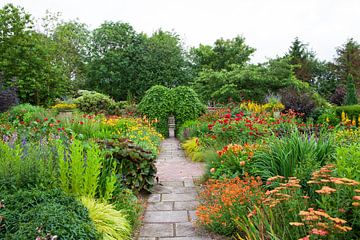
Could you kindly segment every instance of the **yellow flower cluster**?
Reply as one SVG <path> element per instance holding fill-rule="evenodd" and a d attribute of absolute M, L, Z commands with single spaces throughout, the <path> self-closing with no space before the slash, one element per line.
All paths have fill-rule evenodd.
<path fill-rule="evenodd" d="M 349 114 L 347 114 L 343 111 L 341 114 L 341 122 L 345 125 L 349 125 L 356 126 L 358 122 L 359 126 L 360 124 L 360 113 L 357 119 L 357 123 L 356 120 L 356 119 L 354 116 L 353 119 L 350 119 L 348 115 Z"/>
<path fill-rule="evenodd" d="M 118 123 L 119 119 L 120 118 L 104 118 L 102 121 L 102 123 L 110 126 L 114 126 Z"/>
<path fill-rule="evenodd" d="M 264 105 L 260 104 L 250 101 L 245 101 L 247 102 L 243 102 L 240 104 L 240 108 L 242 108 L 248 111 L 258 113 L 264 112 L 266 109 Z"/>
<path fill-rule="evenodd" d="M 336 132 L 335 137 L 335 141 L 341 145 L 343 144 L 350 143 L 358 142 L 360 139 L 360 128 L 355 128 L 357 129 L 346 129 L 339 131 Z"/>
<path fill-rule="evenodd" d="M 243 101 L 240 105 L 240 108 L 246 109 L 248 111 L 257 113 L 261 113 L 267 111 L 279 111 L 284 109 L 286 107 L 280 102 L 271 102 L 264 104 L 259 104 L 254 102 L 248 101 L 244 102 Z"/>
<path fill-rule="evenodd" d="M 60 103 L 58 104 L 57 104 L 51 107 L 54 109 L 59 109 L 57 110 L 64 109 L 73 109 L 77 108 L 77 105 L 76 104 Z"/>

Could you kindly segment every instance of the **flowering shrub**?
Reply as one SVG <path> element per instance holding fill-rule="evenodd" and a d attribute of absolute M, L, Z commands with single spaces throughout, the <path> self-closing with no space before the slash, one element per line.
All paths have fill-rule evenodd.
<path fill-rule="evenodd" d="M 248 176 L 245 176 L 243 180 L 237 177 L 232 179 L 216 180 L 209 180 L 205 185 L 199 196 L 200 200 L 200 204 L 196 211 L 199 220 L 198 221 L 206 227 L 218 233 L 226 235 L 231 235 L 236 229 L 232 219 L 244 215 L 248 215 L 248 209 L 254 209 L 254 204 L 261 204 L 261 200 L 264 195 L 261 188 L 261 179 Z"/>
<path fill-rule="evenodd" d="M 216 179 L 225 177 L 230 178 L 244 175 L 249 169 L 249 163 L 254 155 L 254 151 L 258 148 L 258 144 L 246 144 L 242 145 L 234 144 L 229 144 L 221 150 L 217 152 L 218 158 L 214 159 L 208 163 L 210 170 L 210 177 Z"/>

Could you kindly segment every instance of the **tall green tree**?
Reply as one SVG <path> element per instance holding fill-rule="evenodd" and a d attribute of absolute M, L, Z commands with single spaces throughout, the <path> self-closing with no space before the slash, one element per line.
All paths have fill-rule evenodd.
<path fill-rule="evenodd" d="M 51 36 L 51 37 L 57 45 L 56 49 L 57 53 L 56 52 L 57 59 L 59 63 L 63 68 L 65 77 L 71 82 L 75 89 L 84 88 L 85 84 L 86 76 L 86 59 L 89 51 L 90 37 L 90 32 L 85 24 L 74 21 L 64 22 L 56 26 Z"/>
<path fill-rule="evenodd" d="M 212 101 L 225 103 L 229 101 L 230 99 L 236 101 L 249 99 L 261 102 L 265 101 L 265 96 L 270 92 L 276 93 L 279 90 L 294 83 L 296 79 L 295 78 L 292 71 L 292 68 L 287 59 L 280 58 L 282 59 L 274 59 L 262 64 L 252 64 L 241 67 L 240 66 L 228 71 L 224 70 L 221 71 L 207 70 L 202 71 L 196 79 L 193 85 L 194 88 L 204 101 Z"/>
<path fill-rule="evenodd" d="M 243 66 L 250 60 L 250 56 L 255 52 L 255 49 L 247 45 L 243 37 L 237 36 L 236 38 L 224 40 L 223 38 L 216 40 L 213 46 L 205 45 L 201 45 L 197 48 L 192 48 L 191 52 L 194 64 L 194 68 L 198 71 L 205 69 L 210 69 L 216 71 L 226 70 L 230 70 L 233 65 Z"/>
<path fill-rule="evenodd" d="M 147 78 L 151 84 L 150 86 L 157 85 L 162 85 L 170 88 L 182 85 L 187 85 L 192 76 L 191 73 L 190 64 L 187 58 L 187 54 L 182 44 L 179 36 L 175 33 L 164 31 L 160 29 L 152 34 L 152 36 L 147 39 L 146 43 L 147 49 L 146 68 L 148 76 Z"/>
<path fill-rule="evenodd" d="M 4 79 L 5 85 L 9 86 L 16 87 L 21 102 L 26 102 L 34 104 L 49 104 L 56 98 L 61 96 L 68 91 L 69 84 L 64 77 L 62 69 L 58 64 L 56 50 L 56 46 L 52 40 L 42 33 L 38 33 L 33 30 L 33 24 L 31 20 L 31 16 L 22 8 L 7 4 L 0 11 L 0 70 Z"/>
<path fill-rule="evenodd" d="M 358 103 L 356 93 L 356 89 L 354 84 L 352 75 L 350 73 L 347 78 L 346 92 L 345 101 L 345 105 L 353 105 Z"/>
<path fill-rule="evenodd" d="M 335 72 L 340 83 L 346 84 L 347 79 L 349 74 L 351 74 L 353 78 L 354 83 L 357 89 L 360 90 L 360 45 L 355 40 L 351 38 L 342 46 L 336 49 L 337 55 L 335 59 Z"/>
<path fill-rule="evenodd" d="M 143 68 L 145 64 L 144 55 L 146 55 L 145 46 L 145 36 L 141 34 L 136 33 L 134 29 L 127 23 L 115 22 L 105 22 L 98 28 L 93 31 L 90 50 L 90 59 L 89 57 L 87 84 L 89 88 L 105 93 L 113 97 L 117 100 L 125 100 L 130 91 L 134 96 L 138 96 L 140 91 L 139 86 L 144 80 L 142 77 L 144 73 Z"/>
<path fill-rule="evenodd" d="M 179 36 L 174 33 L 158 30 L 149 37 L 141 33 L 137 33 L 128 23 L 120 23 L 106 22 L 93 32 L 92 45 L 90 49 L 90 58 L 88 72 L 88 86 L 93 89 L 108 94 L 118 100 L 125 100 L 128 94 L 130 94 L 139 100 L 147 89 L 155 85 L 161 85 L 169 87 L 174 87 L 187 84 L 191 78 L 190 64 L 187 58 L 186 53 L 181 43 Z"/>
<path fill-rule="evenodd" d="M 318 66 L 319 68 L 319 62 L 316 58 L 314 53 L 308 49 L 308 45 L 302 42 L 296 37 L 289 49 L 288 53 L 285 55 L 289 58 L 291 66 L 293 64 L 293 70 L 296 78 L 302 81 L 307 82 L 311 84 L 315 84 L 316 78 L 319 71 Z"/>

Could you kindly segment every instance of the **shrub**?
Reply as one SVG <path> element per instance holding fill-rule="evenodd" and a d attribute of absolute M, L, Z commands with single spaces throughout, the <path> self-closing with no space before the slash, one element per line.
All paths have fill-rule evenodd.
<path fill-rule="evenodd" d="M 23 140 L 22 143 L 13 143 L 11 138 L 8 143 L 0 140 L 0 190 L 6 189 L 10 191 L 15 191 L 21 188 L 35 187 L 35 186 L 47 188 L 56 185 L 57 167 L 56 155 L 51 146 L 43 144 L 28 143 Z"/>
<path fill-rule="evenodd" d="M 0 214 L 4 219 L 3 226 L 0 226 L 0 239 L 34 239 L 37 237 L 43 237 L 51 235 L 56 236 L 60 239 L 71 239 L 76 240 L 99 239 L 99 237 L 85 207 L 72 197 L 69 197 L 59 190 L 42 191 L 36 190 L 31 190 L 27 191 L 21 190 L 13 194 L 1 193 L 0 198 L 3 199 L 3 208 L 0 207 Z"/>
<path fill-rule="evenodd" d="M 251 161 L 255 151 L 259 146 L 256 144 L 246 144 L 242 145 L 234 144 L 230 144 L 224 147 L 224 148 L 217 152 L 218 157 L 216 159 L 212 159 L 212 161 L 207 161 L 210 169 L 210 173 L 211 178 L 217 179 L 222 178 L 233 178 L 237 176 L 241 177 L 247 172 L 249 171 L 249 166 L 251 165 Z"/>
<path fill-rule="evenodd" d="M 285 107 L 285 109 L 291 109 L 299 113 L 303 113 L 305 118 L 311 114 L 314 110 L 316 108 L 316 104 L 313 98 L 313 97 L 312 93 L 304 92 L 299 91 L 292 87 L 288 87 L 280 91 L 281 96 L 281 100 Z"/>
<path fill-rule="evenodd" d="M 340 84 L 336 87 L 336 88 L 334 93 L 330 96 L 330 102 L 337 105 L 342 105 L 344 101 L 346 94 L 346 87 L 344 85 Z"/>
<path fill-rule="evenodd" d="M 182 142 L 182 146 L 186 154 L 191 160 L 199 162 L 200 161 L 204 161 L 203 154 L 200 148 L 199 139 L 197 138 L 193 138 L 186 140 L 183 144 Z"/>
<path fill-rule="evenodd" d="M 108 163 L 107 166 L 109 169 L 113 164 L 112 159 L 116 160 L 116 173 L 119 177 L 122 184 L 133 190 L 137 192 L 141 190 L 151 191 L 154 183 L 154 179 L 156 174 L 156 167 L 155 165 L 156 155 L 153 155 L 151 151 L 145 150 L 140 147 L 136 146 L 132 141 L 125 138 L 113 138 L 115 139 L 103 140 L 99 140 L 99 142 L 107 152 Z"/>
<path fill-rule="evenodd" d="M 120 192 L 115 195 L 114 196 L 113 201 L 115 202 L 111 203 L 115 206 L 115 209 L 124 213 L 125 213 L 128 220 L 133 229 L 135 229 L 139 226 L 141 222 L 140 218 L 143 211 L 144 210 L 138 199 L 131 190 L 127 189 L 121 189 Z"/>
<path fill-rule="evenodd" d="M 21 104 L 11 108 L 9 111 L 9 121 L 16 121 L 28 123 L 36 120 L 39 119 L 49 118 L 55 116 L 54 112 L 49 111 L 42 107 L 38 106 L 34 106 L 30 104 Z"/>
<path fill-rule="evenodd" d="M 163 86 L 157 85 L 147 90 L 144 96 L 138 106 L 140 112 L 149 119 L 158 121 L 154 125 L 156 128 L 162 135 L 167 136 L 169 135 L 168 117 L 173 111 L 173 105 L 171 93 L 169 89 Z"/>
<path fill-rule="evenodd" d="M 114 100 L 108 96 L 94 91 L 81 91 L 81 96 L 75 99 L 74 102 L 82 112 L 89 113 L 111 113 L 116 106 L 116 104 Z"/>
<path fill-rule="evenodd" d="M 177 137 L 181 143 L 191 138 L 196 137 L 200 137 L 204 136 L 208 133 L 209 133 L 208 127 L 208 123 L 203 121 L 195 120 L 191 120 L 187 121 L 177 128 Z"/>
<path fill-rule="evenodd" d="M 1 101 L 0 109 L 0 113 L 3 112 L 7 111 L 9 109 L 13 106 L 18 104 L 19 102 L 16 91 L 14 88 L 10 88 L 4 89 L 0 81 L 0 103 Z"/>
<path fill-rule="evenodd" d="M 176 120 L 176 125 L 180 126 L 184 123 L 189 120 L 194 120 L 200 116 L 201 114 L 205 112 L 206 108 L 199 99 L 195 91 L 189 87 L 184 86 L 180 86 L 171 90 L 171 96 L 173 104 L 173 107 L 172 111 Z"/>
<path fill-rule="evenodd" d="M 130 239 L 131 229 L 129 222 L 126 218 L 125 214 L 120 211 L 115 210 L 113 206 L 109 204 L 105 203 L 98 202 L 91 198 L 86 197 L 82 197 L 81 201 L 88 210 L 89 211 L 89 215 L 92 221 L 93 221 L 98 232 L 101 233 L 104 240 L 110 240 L 121 239 L 123 240 Z"/>
<path fill-rule="evenodd" d="M 332 126 L 335 126 L 339 124 L 340 122 L 340 117 L 336 114 L 336 110 L 333 108 L 328 108 L 324 109 L 319 117 L 318 116 L 317 123 L 323 124 L 321 123 L 326 123 Z"/>
<path fill-rule="evenodd" d="M 350 179 L 354 179 L 360 182 L 360 144 L 355 142 L 354 143 L 348 146 L 346 146 L 340 147 L 336 149 L 336 154 L 335 158 L 336 160 L 337 172 L 341 177 L 345 177 Z"/>

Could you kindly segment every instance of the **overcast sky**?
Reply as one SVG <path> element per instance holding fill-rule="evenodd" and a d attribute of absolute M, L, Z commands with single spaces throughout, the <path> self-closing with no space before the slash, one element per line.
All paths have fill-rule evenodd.
<path fill-rule="evenodd" d="M 63 20 L 76 19 L 89 25 L 91 29 L 95 28 L 106 20 L 128 22 L 138 31 L 150 34 L 157 29 L 172 30 L 181 36 L 186 46 L 197 46 L 201 43 L 206 44 L 212 44 L 217 38 L 232 38 L 239 34 L 245 37 L 247 44 L 257 49 L 251 62 L 261 62 L 269 58 L 284 54 L 288 49 L 293 39 L 297 36 L 304 42 L 309 44 L 310 48 L 315 51 L 320 59 L 331 60 L 335 54 L 335 48 L 342 45 L 348 38 L 352 37 L 360 43 L 360 0 L 91 0 L 0 0 L 0 7 L 6 3 L 12 3 L 23 7 L 36 18 L 42 18 L 47 10 L 54 12 L 61 12 Z"/>

